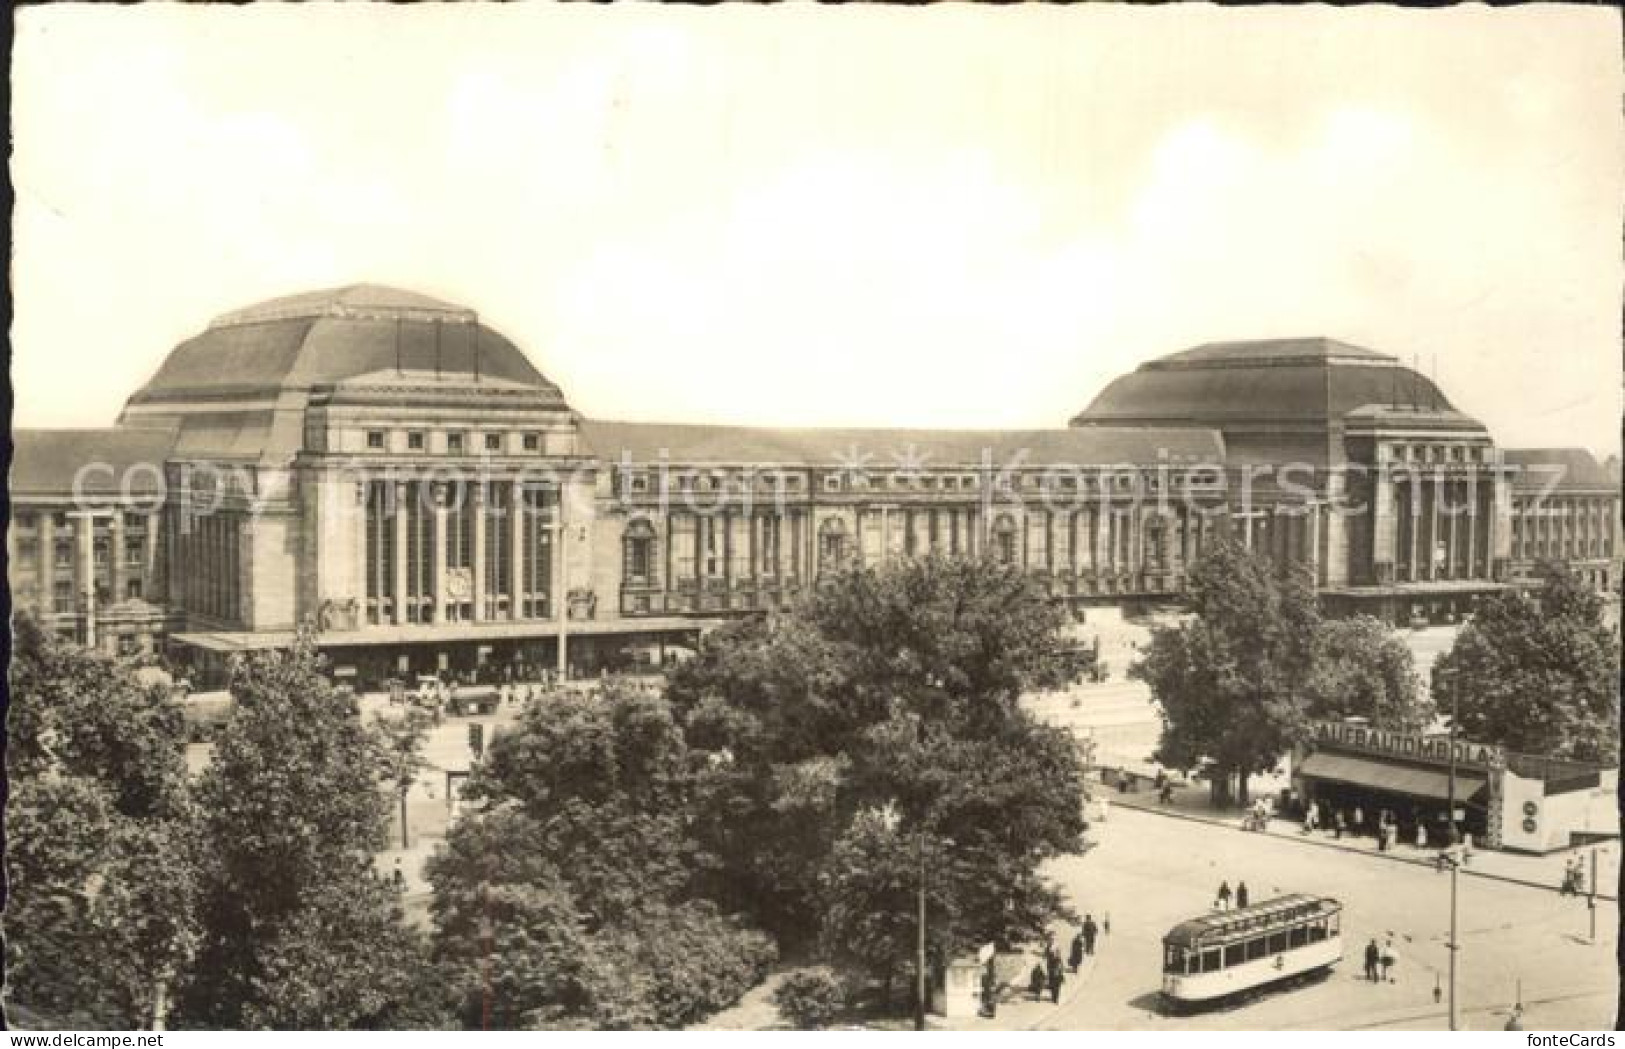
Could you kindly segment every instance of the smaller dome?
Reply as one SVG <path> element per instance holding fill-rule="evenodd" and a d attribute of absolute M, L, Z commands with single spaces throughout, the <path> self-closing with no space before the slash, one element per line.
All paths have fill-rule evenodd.
<path fill-rule="evenodd" d="M 507 337 L 480 322 L 476 311 L 410 291 L 362 284 L 277 298 L 221 315 L 200 334 L 180 344 L 170 353 L 151 380 L 131 397 L 131 405 L 178 404 L 219 399 L 264 400 L 386 370 L 423 372 L 463 378 L 474 383 L 493 379 L 533 387 L 564 403 L 561 394 Z"/>

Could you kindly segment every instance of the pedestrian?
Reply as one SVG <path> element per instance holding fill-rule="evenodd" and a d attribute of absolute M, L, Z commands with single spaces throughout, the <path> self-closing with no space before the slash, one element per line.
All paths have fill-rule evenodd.
<path fill-rule="evenodd" d="M 1364 952 L 1364 960 L 1365 978 L 1371 982 L 1379 982 L 1379 968 L 1381 952 L 1374 936 L 1368 943 Z"/>
<path fill-rule="evenodd" d="M 1216 904 L 1217 909 L 1221 911 L 1225 911 L 1229 909 L 1232 893 L 1227 881 L 1222 881 L 1217 893 Z"/>
<path fill-rule="evenodd" d="M 394 862 L 394 866 L 392 876 L 394 887 L 399 891 L 404 891 L 405 885 L 405 880 L 403 871 L 401 865 L 401 860 L 398 856 Z"/>
<path fill-rule="evenodd" d="M 1381 950 L 1380 957 L 1381 972 L 1384 982 L 1397 983 L 1396 972 L 1398 957 L 1391 934 L 1385 942 Z"/>
<path fill-rule="evenodd" d="M 1035 963 L 1029 977 L 1029 993 L 1032 1000 L 1036 1002 L 1041 1000 L 1046 982 L 1046 973 L 1042 963 Z"/>
<path fill-rule="evenodd" d="M 1071 941 L 1069 956 L 1069 967 L 1072 972 L 1077 973 L 1086 952 L 1084 933 L 1080 931 Z"/>
<path fill-rule="evenodd" d="M 1428 838 L 1425 823 L 1418 819 L 1416 827 L 1416 845 L 1418 849 L 1426 849 L 1428 844 Z"/>
<path fill-rule="evenodd" d="M 991 957 L 983 970 L 981 981 L 982 998 L 981 1007 L 981 1015 L 985 1018 L 995 1018 L 997 1007 L 997 982 L 994 969 L 993 961 Z"/>
<path fill-rule="evenodd" d="M 1353 829 L 1356 836 L 1364 835 L 1364 815 L 1363 810 L 1360 806 L 1356 805 L 1353 811 Z"/>
<path fill-rule="evenodd" d="M 1048 985 L 1052 1003 L 1058 1004 L 1060 991 L 1065 978 L 1064 971 L 1058 955 L 1052 955 L 1052 962 L 1048 975 Z"/>
<path fill-rule="evenodd" d="M 1339 809 L 1335 814 L 1334 825 L 1334 838 L 1340 841 L 1347 827 L 1347 819 L 1343 810 Z"/>
<path fill-rule="evenodd" d="M 1098 929 L 1092 915 L 1086 915 L 1081 932 L 1083 950 L 1086 955 L 1093 956 Z"/>
<path fill-rule="evenodd" d="M 1238 884 L 1235 894 L 1235 901 L 1237 909 L 1242 909 L 1248 907 L 1249 897 L 1248 890 L 1244 881 L 1238 882 Z"/>

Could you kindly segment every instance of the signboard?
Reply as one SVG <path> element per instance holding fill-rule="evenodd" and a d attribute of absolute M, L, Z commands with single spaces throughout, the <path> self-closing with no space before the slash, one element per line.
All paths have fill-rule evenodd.
<path fill-rule="evenodd" d="M 1450 758 L 1450 740 L 1444 736 L 1427 736 L 1383 730 L 1364 725 L 1339 722 L 1319 722 L 1314 727 L 1314 739 L 1320 744 L 1408 759 L 1448 764 Z M 1455 743 L 1456 764 L 1488 768 L 1500 760 L 1499 748 L 1458 739 Z"/>

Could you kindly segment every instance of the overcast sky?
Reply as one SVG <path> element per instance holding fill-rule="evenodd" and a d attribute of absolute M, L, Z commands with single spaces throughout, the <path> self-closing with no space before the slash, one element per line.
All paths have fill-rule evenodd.
<path fill-rule="evenodd" d="M 361 281 L 399 285 L 468 305 L 519 343 L 582 413 L 607 418 L 801 425 L 1060 427 L 1115 375 L 1149 358 L 1208 340 L 1326 334 L 1413 359 L 1505 444 L 1617 446 L 1619 429 L 1622 149 L 1619 21 L 1604 10 L 1533 6 L 1445 11 L 1074 7 L 770 8 L 106 5 L 23 9 L 18 15 L 14 80 L 16 218 L 14 363 L 18 426 L 105 426 L 172 347 L 220 313 L 278 294 Z"/>

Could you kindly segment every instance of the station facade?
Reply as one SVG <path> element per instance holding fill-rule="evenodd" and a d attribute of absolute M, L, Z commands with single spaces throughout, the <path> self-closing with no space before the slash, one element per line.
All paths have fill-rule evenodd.
<path fill-rule="evenodd" d="M 1328 609 L 1372 612 L 1397 622 L 1461 616 L 1478 596 L 1522 581 L 1542 557 L 1573 561 L 1604 592 L 1619 586 L 1619 483 L 1583 449 L 1507 452 L 1424 377 L 1386 355 L 1322 338 L 1212 344 L 1155 360 L 1111 383 L 1068 427 L 1037 431 L 784 429 L 624 423 L 584 419 L 520 349 L 471 310 L 405 291 L 362 285 L 278 299 L 223 316 L 173 350 L 108 430 L 16 432 L 8 551 L 14 600 L 62 634 L 116 652 L 164 648 L 208 670 L 234 652 L 283 645 L 308 624 L 335 663 L 363 679 L 524 659 L 589 671 L 631 660 L 655 660 L 727 618 L 784 608 L 831 570 L 933 552 L 990 556 L 1021 567 L 1073 609 L 1177 604 L 1188 567 L 1221 532 L 1310 570 Z"/>

